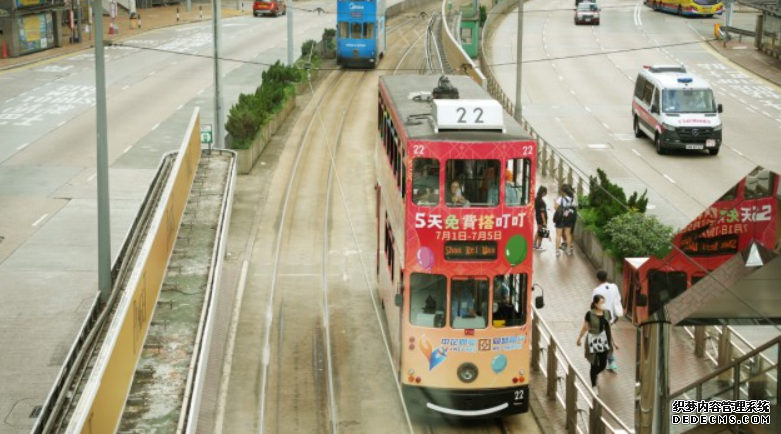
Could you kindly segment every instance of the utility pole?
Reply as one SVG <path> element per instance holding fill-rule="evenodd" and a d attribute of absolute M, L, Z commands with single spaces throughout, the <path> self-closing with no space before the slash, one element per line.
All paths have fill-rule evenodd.
<path fill-rule="evenodd" d="M 725 33 L 723 45 L 726 49 L 730 36 L 729 30 L 732 24 L 732 20 L 733 6 L 734 2 L 731 0 L 726 0 L 726 14 Z"/>
<path fill-rule="evenodd" d="M 97 128 L 97 196 L 98 218 L 98 279 L 101 303 L 106 303 L 110 296 L 112 284 L 111 273 L 110 207 L 109 196 L 107 117 L 107 106 L 103 30 L 103 6 L 101 0 L 93 0 L 93 9 L 97 15 L 94 23 L 95 43 L 96 116 Z"/>
<path fill-rule="evenodd" d="M 517 121 L 522 124 L 522 57 L 523 35 L 523 16 L 524 0 L 518 0 L 518 30 L 517 39 L 516 72 L 516 91 L 514 117 Z"/>
<path fill-rule="evenodd" d="M 287 21 L 288 57 L 288 65 L 291 66 L 294 64 L 295 58 L 294 60 L 293 37 L 293 9 L 292 0 L 287 0 L 287 6 L 286 11 Z"/>
<path fill-rule="evenodd" d="M 213 6 L 213 16 L 214 62 L 215 93 L 214 108 L 214 147 L 218 149 L 224 148 L 223 126 L 222 121 L 222 81 L 220 55 L 221 57 L 220 42 L 221 0 L 212 0 Z"/>

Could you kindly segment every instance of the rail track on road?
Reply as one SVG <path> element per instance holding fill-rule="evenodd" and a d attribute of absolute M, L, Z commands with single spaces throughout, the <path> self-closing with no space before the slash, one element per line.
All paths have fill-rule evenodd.
<path fill-rule="evenodd" d="M 285 181 L 273 235 L 256 244 L 273 250 L 270 264 L 268 289 L 261 312 L 266 314 L 261 330 L 254 330 L 260 350 L 256 385 L 246 385 L 256 389 L 258 397 L 252 432 L 361 432 L 375 424 L 393 432 L 411 431 L 393 366 L 372 272 L 374 250 L 365 246 L 374 238 L 361 236 L 377 230 L 361 208 L 358 220 L 353 220 L 353 199 L 366 206 L 366 191 L 354 192 L 356 184 L 373 186 L 377 80 L 382 71 L 400 65 L 410 52 L 409 44 L 417 44 L 425 34 L 427 23 L 418 12 L 413 18 L 407 18 L 388 32 L 388 48 L 379 70 L 354 71 L 338 70 L 325 77 L 318 89 L 309 83 L 313 98 L 298 123 L 305 131 L 296 144 L 294 161 Z M 363 384 L 372 374 L 385 390 L 380 397 L 388 408 L 376 409 L 395 415 L 396 422 L 372 420 L 376 414 L 367 413 L 362 418 L 360 408 L 367 400 L 360 396 L 361 388 L 380 389 L 378 385 Z M 360 341 L 377 339 L 372 366 L 361 366 Z M 359 168 L 371 176 L 355 178 L 355 154 L 361 154 L 364 167 Z M 357 296 L 363 296 L 362 307 L 356 311 L 351 308 Z M 223 429 L 228 433 L 231 422 L 227 417 Z M 387 393 L 395 387 L 397 399 Z M 251 237 L 257 236 L 259 228 L 254 226 Z M 350 284 L 350 273 L 357 277 Z"/>

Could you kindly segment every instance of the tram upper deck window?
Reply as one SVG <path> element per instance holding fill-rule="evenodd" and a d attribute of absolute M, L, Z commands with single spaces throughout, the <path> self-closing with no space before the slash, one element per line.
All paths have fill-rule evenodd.
<path fill-rule="evenodd" d="M 374 24 L 372 23 L 365 23 L 363 29 L 363 39 L 373 39 L 374 37 Z"/>
<path fill-rule="evenodd" d="M 492 323 L 494 327 L 498 328 L 520 326 L 526 323 L 526 299 L 528 280 L 527 274 L 512 274 L 496 276 L 494 280 L 493 297 L 493 310 Z"/>
<path fill-rule="evenodd" d="M 446 167 L 446 177 L 448 184 L 446 195 L 447 205 L 453 207 L 494 207 L 498 205 L 499 201 L 500 170 L 501 166 L 500 160 L 490 160 L 464 159 L 462 160 L 448 160 Z"/>
<path fill-rule="evenodd" d="M 530 190 L 532 169 L 530 160 L 525 158 L 509 159 L 505 171 L 505 202 L 507 206 L 523 206 L 529 203 L 530 199 Z"/>
<path fill-rule="evenodd" d="M 454 278 L 451 282 L 451 295 L 450 299 L 451 317 L 451 327 L 455 329 L 482 329 L 487 327 L 487 321 L 489 309 L 489 283 L 487 278 Z"/>
<path fill-rule="evenodd" d="M 353 39 L 361 39 L 362 37 L 362 23 L 358 22 L 352 22 L 354 23 L 350 23 L 350 38 Z"/>
<path fill-rule="evenodd" d="M 413 193 L 413 201 L 416 205 L 423 206 L 436 206 L 439 202 L 439 192 L 440 188 L 439 183 L 439 178 L 440 164 L 438 160 L 427 158 L 418 158 L 413 161 L 413 177 L 412 181 Z"/>
<path fill-rule="evenodd" d="M 348 39 L 349 37 L 349 23 L 344 21 L 340 22 L 339 23 L 339 37 L 344 39 Z"/>
<path fill-rule="evenodd" d="M 447 299 L 447 280 L 445 276 L 436 274 L 412 273 L 410 277 L 410 321 L 412 325 L 424 327 L 428 327 L 441 328 L 445 326 Z"/>

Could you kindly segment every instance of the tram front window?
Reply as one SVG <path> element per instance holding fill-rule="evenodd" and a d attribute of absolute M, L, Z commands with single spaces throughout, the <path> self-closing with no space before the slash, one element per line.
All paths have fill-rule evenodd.
<path fill-rule="evenodd" d="M 487 324 L 489 296 L 489 284 L 488 279 L 482 278 L 454 278 L 451 283 L 451 295 L 450 299 L 451 317 L 451 327 L 455 329 L 481 329 L 486 328 Z"/>
<path fill-rule="evenodd" d="M 350 24 L 351 28 L 351 34 L 350 38 L 353 39 L 361 39 L 362 37 L 362 24 L 360 23 L 354 22 Z"/>
<path fill-rule="evenodd" d="M 526 320 L 526 297 L 528 277 L 526 274 L 511 274 L 507 275 L 496 276 L 494 280 L 493 299 L 493 310 L 492 323 L 495 328 L 518 326 L 525 324 Z"/>
<path fill-rule="evenodd" d="M 496 207 L 499 202 L 499 188 L 501 176 L 500 170 L 501 166 L 499 160 L 486 160 L 465 159 L 461 160 L 448 160 L 446 168 L 446 176 L 448 188 L 446 194 L 447 205 L 453 207 Z"/>
<path fill-rule="evenodd" d="M 438 159 L 418 158 L 413 161 L 413 177 L 412 181 L 413 193 L 413 201 L 416 205 L 423 206 L 436 206 L 439 202 L 439 171 L 440 167 Z"/>
<path fill-rule="evenodd" d="M 442 275 L 418 273 L 413 273 L 410 277 L 410 321 L 412 325 L 424 327 L 443 328 L 445 324 L 447 289 L 447 281 L 446 277 Z"/>

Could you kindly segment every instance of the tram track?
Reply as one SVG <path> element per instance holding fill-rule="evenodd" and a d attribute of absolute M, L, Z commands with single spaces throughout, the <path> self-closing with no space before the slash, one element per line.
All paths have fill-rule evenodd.
<path fill-rule="evenodd" d="M 306 130 L 298 144 L 294 161 L 285 190 L 275 235 L 273 261 L 263 337 L 260 380 L 260 401 L 256 432 L 340 432 L 340 427 L 361 423 L 353 418 L 344 418 L 340 411 L 349 412 L 349 406 L 339 406 L 337 400 L 349 398 L 338 396 L 349 387 L 340 387 L 339 381 L 350 377 L 340 372 L 339 355 L 352 353 L 355 342 L 340 338 L 332 339 L 332 325 L 346 327 L 339 318 L 332 324 L 331 308 L 349 306 L 354 294 L 338 290 L 333 298 L 329 289 L 332 278 L 329 257 L 331 253 L 329 235 L 337 230 L 337 225 L 331 224 L 333 186 L 336 179 L 343 201 L 346 195 L 335 171 L 341 164 L 342 139 L 347 120 L 365 119 L 373 126 L 373 116 L 367 116 L 358 110 L 351 115 L 357 95 L 375 96 L 378 71 L 354 71 L 341 70 L 333 72 L 318 92 L 309 82 L 315 108 L 307 122 Z M 307 266 L 310 270 L 320 264 L 320 309 L 313 309 L 314 294 L 310 291 L 284 290 L 285 271 L 290 272 L 290 263 L 302 257 L 299 246 L 302 233 L 316 233 L 315 226 L 322 227 L 320 237 L 307 237 L 313 240 L 320 238 L 320 246 L 311 245 L 310 252 L 321 251 L 321 258 Z M 400 41 L 389 45 L 385 63 L 398 56 Z M 410 19 L 394 29 L 413 28 L 424 22 Z M 377 320 L 381 319 L 374 294 L 373 285 L 369 291 Z M 301 222 L 302 207 L 309 206 L 309 218 Z M 306 370 L 299 360 L 309 358 L 311 353 L 311 368 Z M 302 283 L 314 275 L 301 274 L 299 289 L 308 287 Z M 324 183 L 318 182 L 322 177 L 323 161 L 327 166 Z M 358 243 L 353 225 L 348 212 L 353 240 Z M 369 285 L 367 267 L 362 262 L 363 273 Z M 365 92 L 359 91 L 367 86 L 375 89 Z M 324 185 L 324 196 L 316 192 Z M 300 339 L 310 333 L 311 339 Z M 401 63 L 409 50 L 396 63 Z M 380 331 L 385 335 L 381 320 Z M 377 105 L 373 97 L 371 106 Z M 372 134 L 371 147 L 372 151 L 374 142 Z M 329 137 L 336 137 L 330 144 Z"/>

